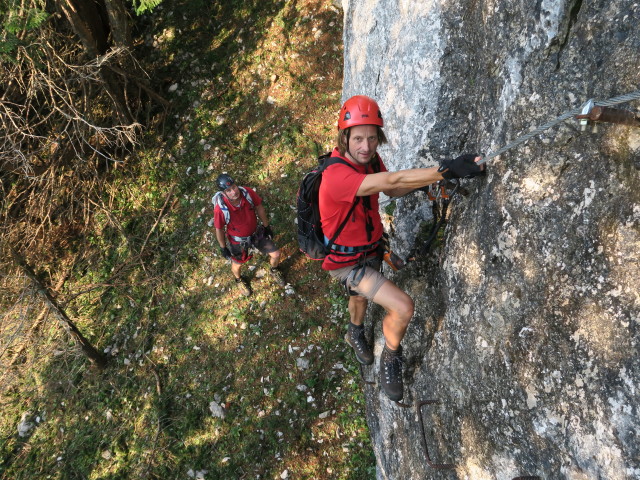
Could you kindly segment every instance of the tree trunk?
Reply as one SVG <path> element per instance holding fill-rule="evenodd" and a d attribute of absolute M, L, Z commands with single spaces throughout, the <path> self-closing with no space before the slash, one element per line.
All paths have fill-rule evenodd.
<path fill-rule="evenodd" d="M 103 354 L 96 349 L 91 344 L 82 334 L 56 301 L 25 259 L 18 254 L 13 247 L 10 247 L 11 254 L 14 261 L 22 270 L 27 277 L 34 283 L 36 289 L 52 312 L 67 331 L 80 345 L 82 350 L 92 363 L 101 369 L 106 366 L 107 361 Z"/>
<path fill-rule="evenodd" d="M 115 46 L 120 47 L 129 48 L 132 42 L 131 37 L 131 31 L 128 13 L 122 1 L 123 0 L 104 0 L 108 16 L 112 39 Z"/>
<path fill-rule="evenodd" d="M 128 47 L 126 40 L 130 37 L 128 24 L 126 16 L 126 11 L 120 0 L 100 0 L 93 2 L 87 2 L 83 0 L 59 0 L 58 4 L 76 34 L 79 38 L 89 58 L 94 59 L 105 54 L 110 47 L 109 42 L 109 35 L 112 35 L 117 44 L 124 43 L 120 46 Z M 126 125 L 133 123 L 133 118 L 127 104 L 124 88 L 118 77 L 108 66 L 99 68 L 106 89 L 114 104 L 119 122 Z M 115 26 L 108 23 L 111 17 L 117 22 Z M 109 2 L 109 7 L 105 6 L 105 1 Z"/>
<path fill-rule="evenodd" d="M 104 0 L 100 0 L 95 2 L 91 1 L 75 0 L 59 0 L 58 4 L 61 9 L 70 23 L 74 31 L 78 36 L 85 50 L 90 58 L 95 58 L 106 53 L 108 47 L 109 27 Z"/>

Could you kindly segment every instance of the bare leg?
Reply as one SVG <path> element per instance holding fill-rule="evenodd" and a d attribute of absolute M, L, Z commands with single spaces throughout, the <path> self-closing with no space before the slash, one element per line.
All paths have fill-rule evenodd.
<path fill-rule="evenodd" d="M 240 273 L 242 265 L 243 264 L 236 263 L 232 261 L 231 264 L 231 269 L 233 274 L 236 279 L 238 279 L 241 277 L 241 273 Z"/>
<path fill-rule="evenodd" d="M 406 332 L 406 330 L 414 312 L 414 303 L 410 296 L 405 293 L 390 281 L 386 281 L 377 292 L 373 299 L 374 303 L 384 307 L 387 313 L 383 320 L 383 332 L 387 347 L 393 350 L 397 350 Z"/>
<path fill-rule="evenodd" d="M 271 268 L 275 268 L 279 265 L 281 253 L 280 250 L 277 250 L 274 252 L 269 253 L 270 260 L 270 264 Z"/>
<path fill-rule="evenodd" d="M 363 323 L 368 303 L 367 297 L 357 296 L 350 296 L 348 305 L 350 316 L 350 322 L 348 330 L 345 336 L 345 340 L 354 350 L 356 357 L 361 364 L 368 365 L 372 364 L 374 360 L 373 352 L 366 339 Z"/>
<path fill-rule="evenodd" d="M 362 325 L 364 320 L 366 309 L 368 304 L 368 300 L 364 297 L 358 296 L 350 296 L 349 299 L 348 308 L 350 315 L 350 321 L 355 325 Z"/>

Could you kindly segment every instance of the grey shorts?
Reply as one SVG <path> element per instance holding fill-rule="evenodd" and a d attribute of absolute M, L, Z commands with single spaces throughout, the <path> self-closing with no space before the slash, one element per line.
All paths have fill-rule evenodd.
<path fill-rule="evenodd" d="M 361 278 L 357 286 L 353 285 L 354 277 L 360 276 L 353 270 L 358 268 L 358 266 L 350 266 L 335 270 L 328 270 L 331 277 L 339 281 L 347 289 L 349 296 L 362 296 L 372 301 L 378 291 L 387 279 L 380 273 L 381 262 L 379 258 L 375 257 L 367 260 L 364 273 Z"/>
<path fill-rule="evenodd" d="M 263 254 L 269 254 L 278 250 L 278 248 L 274 242 L 270 238 L 262 237 L 255 242 L 250 244 L 230 243 L 228 244 L 232 257 L 231 262 L 241 264 L 245 263 L 252 258 L 252 256 L 249 251 L 251 247 L 256 249 Z"/>

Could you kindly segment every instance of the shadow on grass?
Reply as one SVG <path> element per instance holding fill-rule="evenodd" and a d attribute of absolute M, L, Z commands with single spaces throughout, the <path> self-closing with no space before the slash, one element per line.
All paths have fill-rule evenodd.
<path fill-rule="evenodd" d="M 309 266 L 297 253 L 291 207 L 299 178 L 332 130 L 333 119 L 323 114 L 337 107 L 341 77 L 341 14 L 320 1 L 188 1 L 164 1 L 154 13 L 140 20 L 148 41 L 137 54 L 151 75 L 151 82 L 172 98 L 173 106 L 163 131 L 147 131 L 148 150 L 139 152 L 135 162 L 113 174 L 113 188 L 121 192 L 111 212 L 121 225 L 105 223 L 89 248 L 96 250 L 99 258 L 79 265 L 75 281 L 109 285 L 77 298 L 71 307 L 100 347 L 112 356 L 108 370 L 94 373 L 73 349 L 39 366 L 40 397 L 26 400 L 28 407 L 48 412 L 46 421 L 13 458 L 10 474 L 17 478 L 30 478 L 37 463 L 37 474 L 76 478 L 182 478 L 190 472 L 207 471 L 205 478 L 270 478 L 287 469 L 298 478 L 370 478 L 373 461 L 365 424 L 360 389 L 337 364 L 348 364 L 340 337 L 344 319 L 334 317 L 345 309 L 328 290 L 329 280 L 316 265 Z M 287 251 L 283 266 L 298 294 L 288 296 L 266 278 L 254 281 L 255 295 L 247 300 L 232 290 L 227 266 L 215 260 L 203 239 L 211 212 L 212 178 L 225 169 L 259 190 L 274 221 L 280 245 Z M 214 418 L 209 408 L 212 401 L 225 406 L 226 418 Z M 308 360 L 308 366 L 300 368 L 298 359 Z"/>

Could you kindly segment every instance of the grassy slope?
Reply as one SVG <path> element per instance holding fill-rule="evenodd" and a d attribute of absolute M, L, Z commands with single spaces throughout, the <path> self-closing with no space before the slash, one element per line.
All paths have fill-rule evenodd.
<path fill-rule="evenodd" d="M 174 102 L 161 131 L 147 130 L 144 148 L 114 172 L 93 229 L 86 237 L 88 244 L 62 294 L 68 311 L 98 348 L 109 350 L 110 366 L 105 372 L 94 371 L 55 324 L 46 322 L 24 359 L 24 366 L 1 397 L 2 479 L 188 478 L 206 472 L 205 479 L 279 478 L 286 469 L 290 478 L 362 479 L 375 477 L 357 366 L 341 339 L 346 320 L 344 297 L 317 265 L 305 260 L 296 252 L 293 205 L 300 175 L 312 165 L 314 157 L 331 145 L 341 90 L 341 13 L 327 0 L 214 2 L 202 0 L 166 1 L 148 20 L 140 53 L 152 80 Z M 209 222 L 215 176 L 225 170 L 263 195 L 285 257 L 284 267 L 296 294 L 288 295 L 267 277 L 252 279 L 254 295 L 247 300 L 234 291 L 228 265 L 217 257 Z M 16 436 L 16 425 L 25 411 L 37 425 L 28 439 Z M 226 406 L 226 418 L 214 418 L 208 408 L 213 400 Z M 256 272 L 268 265 L 259 255 L 251 262 Z M 307 370 L 296 367 L 299 357 L 310 361 Z"/>

